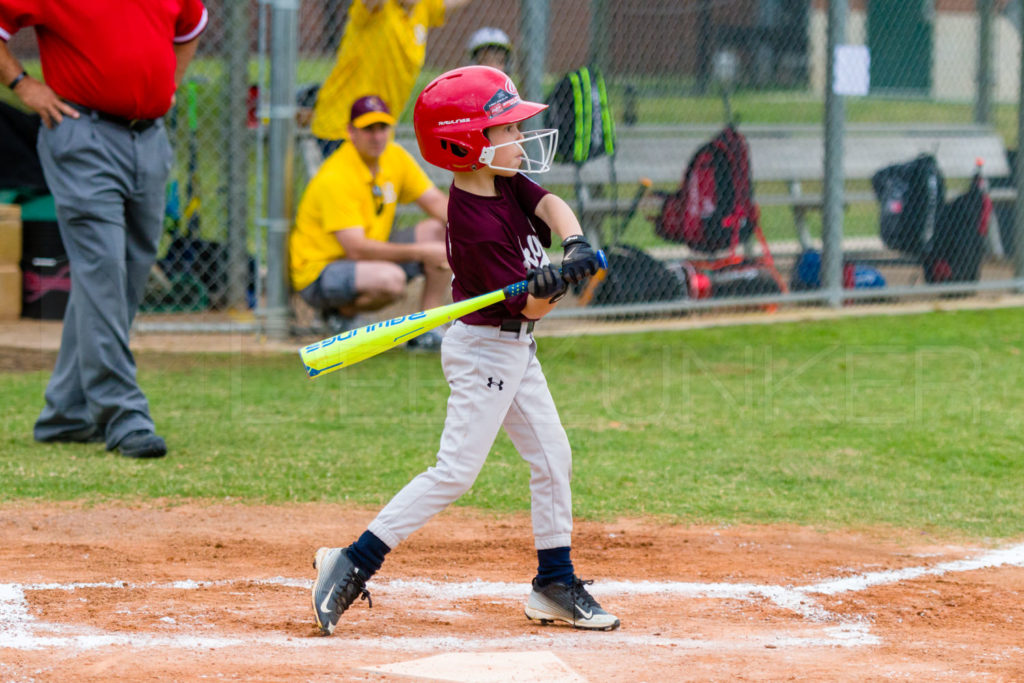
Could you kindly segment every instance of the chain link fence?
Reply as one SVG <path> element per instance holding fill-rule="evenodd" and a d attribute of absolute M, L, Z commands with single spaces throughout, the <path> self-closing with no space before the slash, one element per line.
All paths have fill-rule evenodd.
<path fill-rule="evenodd" d="M 722 309 L 864 304 L 901 299 L 1018 291 L 1024 286 L 1015 167 L 1021 93 L 1020 0 L 518 0 L 470 0 L 447 12 L 444 23 L 426 34 L 426 60 L 395 133 L 400 144 L 419 156 L 411 128 L 412 101 L 430 78 L 469 62 L 468 41 L 484 26 L 502 30 L 514 47 L 507 67 L 525 98 L 548 101 L 566 77 L 585 69 L 593 113 L 586 155 L 564 154 L 542 182 L 577 210 L 588 235 L 608 252 L 612 266 L 606 277 L 574 292 L 549 318 L 713 315 Z M 140 329 L 209 330 L 248 325 L 280 336 L 315 323 L 288 290 L 285 245 L 298 200 L 320 161 L 308 126 L 319 88 L 330 73 L 349 18 L 350 0 L 208 0 L 210 23 L 167 124 L 177 155 L 168 195 L 165 237 L 137 325 Z M 575 134 L 572 106 L 554 100 L 545 124 Z M 22 32 L 11 46 L 38 75 L 32 42 Z M 447 189 L 447 174 L 423 164 L 439 187 Z M 397 228 L 412 226 L 418 214 L 401 212 Z"/>
<path fill-rule="evenodd" d="M 149 281 L 136 327 L 143 330 L 208 331 L 257 327 L 254 312 L 259 301 L 264 242 L 257 217 L 262 215 L 260 162 L 257 143 L 259 124 L 255 115 L 256 90 L 250 90 L 256 78 L 256 3 L 227 0 L 207 0 L 210 22 L 199 40 L 199 48 L 165 121 L 176 159 L 167 190 L 164 234 L 158 260 Z"/>
<path fill-rule="evenodd" d="M 603 75 L 606 98 L 593 97 L 612 117 L 615 145 L 593 145 L 589 158 L 565 158 L 541 181 L 575 207 L 588 234 L 606 250 L 613 266 L 603 280 L 578 292 L 549 317 L 632 318 L 820 304 L 833 306 L 1017 290 L 1021 287 L 1013 167 L 1019 117 L 1020 37 L 1018 2 L 929 0 L 828 3 L 799 0 L 693 0 L 689 1 L 525 0 L 517 3 L 477 0 L 449 13 L 444 26 L 429 31 L 426 62 L 412 97 L 436 74 L 470 62 L 466 43 L 481 26 L 502 29 L 514 46 L 508 69 L 525 97 L 549 101 L 555 111 L 545 124 L 566 131 L 566 106 L 552 98 L 563 78 L 586 66 L 591 76 Z M 302 3 L 299 16 L 297 90 L 307 93 L 329 73 L 347 17 L 348 2 Z M 396 139 L 416 155 L 409 105 L 401 115 Z M 445 174 L 424 166 L 441 188 L 447 185 Z M 316 154 L 300 163 L 304 171 L 315 172 Z"/>
<path fill-rule="evenodd" d="M 165 117 L 166 130 L 176 154 L 167 189 L 163 231 L 157 260 L 143 295 L 137 329 L 202 330 L 237 328 L 239 320 L 254 327 L 261 258 L 262 241 L 252 217 L 262 213 L 255 142 L 257 121 L 246 116 L 247 89 L 254 73 L 255 35 L 255 3 L 207 0 L 211 21 L 199 40 L 199 50 L 176 97 L 176 103 Z M 0 202 L 20 203 L 24 238 L 20 266 L 22 273 L 22 314 L 27 317 L 62 319 L 70 285 L 67 257 L 56 226 L 56 211 L 45 184 L 24 185 L 14 182 L 0 188 Z M 22 104 L 9 92 L 4 93 L 4 102 L 12 107 L 0 120 L 18 123 L 16 131 L 22 138 L 17 152 L 20 158 L 3 158 L 3 164 L 39 165 L 35 153 L 35 133 L 40 123 L 27 112 L 18 114 Z M 43 78 L 33 29 L 17 32 L 8 46 L 33 76 Z M 15 129 L 7 129 L 4 136 L 15 136 Z"/>

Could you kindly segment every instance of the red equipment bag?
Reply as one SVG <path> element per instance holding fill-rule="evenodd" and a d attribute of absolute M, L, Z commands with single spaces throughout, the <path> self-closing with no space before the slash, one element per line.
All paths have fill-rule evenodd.
<path fill-rule="evenodd" d="M 759 220 L 758 209 L 753 197 L 749 158 L 749 150 L 746 139 L 730 124 L 713 139 L 697 150 L 684 173 L 682 186 L 678 191 L 665 197 L 661 212 L 655 221 L 655 233 L 667 241 L 687 244 L 691 249 L 707 253 L 734 247 L 748 239 Z"/>

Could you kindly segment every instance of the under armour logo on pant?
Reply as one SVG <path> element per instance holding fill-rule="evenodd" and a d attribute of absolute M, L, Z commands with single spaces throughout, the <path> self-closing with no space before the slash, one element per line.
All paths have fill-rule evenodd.
<path fill-rule="evenodd" d="M 495 381 L 494 377 L 489 377 L 486 386 L 489 388 L 496 386 L 499 391 L 503 390 L 503 380 L 499 380 Z"/>

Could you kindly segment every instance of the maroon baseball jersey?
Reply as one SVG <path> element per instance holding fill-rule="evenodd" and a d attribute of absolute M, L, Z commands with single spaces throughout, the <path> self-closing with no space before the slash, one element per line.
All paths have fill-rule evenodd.
<path fill-rule="evenodd" d="M 543 248 L 551 245 L 551 228 L 533 213 L 538 203 L 549 192 L 522 173 L 509 178 L 499 176 L 495 178 L 496 197 L 485 197 L 463 191 L 452 185 L 449 196 L 447 239 L 449 263 L 453 272 L 452 296 L 455 302 L 490 292 L 526 278 L 527 271 L 550 262 Z M 466 315 L 460 319 L 467 324 L 499 325 L 502 320 L 511 319 L 527 320 L 520 314 L 529 296 L 523 293 Z"/>

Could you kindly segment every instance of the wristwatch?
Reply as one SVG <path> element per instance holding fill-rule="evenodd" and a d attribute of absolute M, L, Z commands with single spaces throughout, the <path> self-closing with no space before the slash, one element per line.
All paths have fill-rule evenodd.
<path fill-rule="evenodd" d="M 24 69 L 8 84 L 8 88 L 12 90 L 25 78 L 29 75 L 27 73 Z"/>

